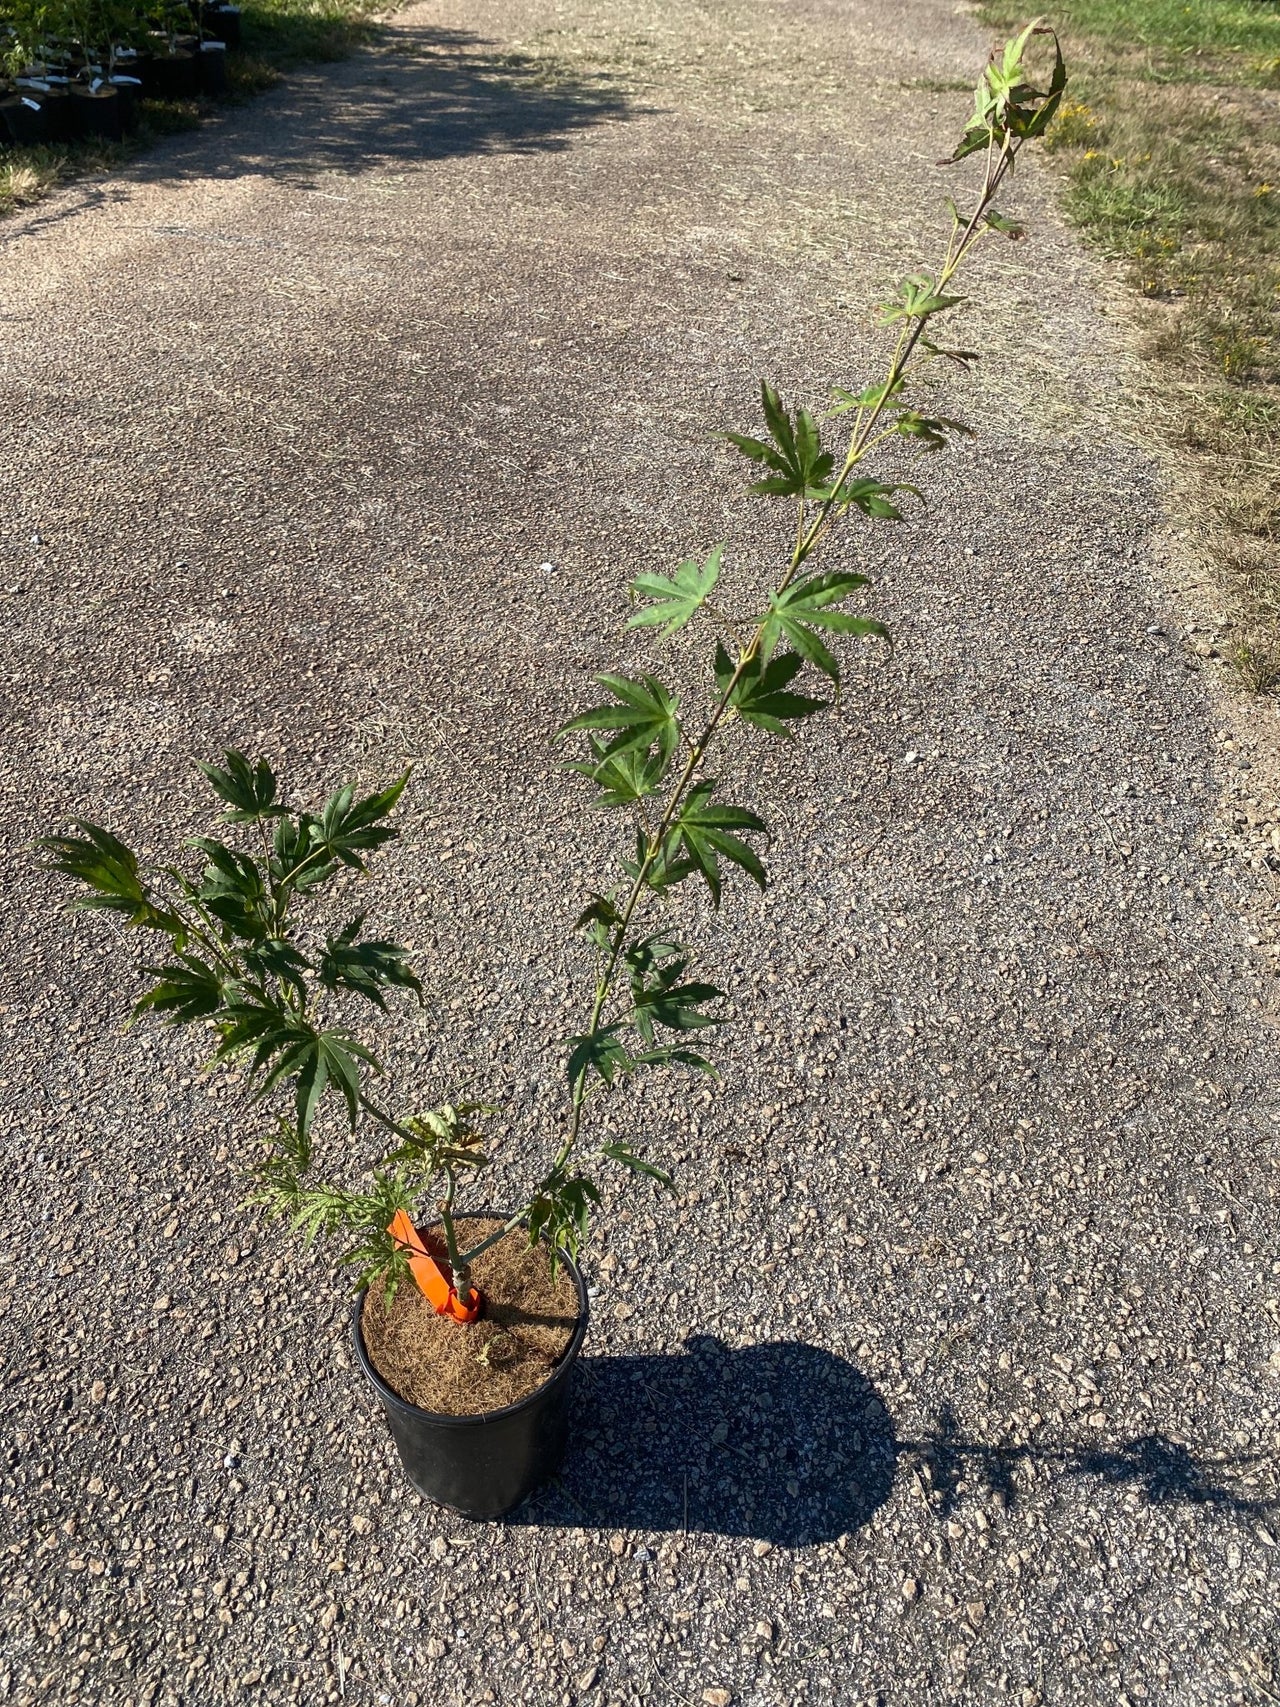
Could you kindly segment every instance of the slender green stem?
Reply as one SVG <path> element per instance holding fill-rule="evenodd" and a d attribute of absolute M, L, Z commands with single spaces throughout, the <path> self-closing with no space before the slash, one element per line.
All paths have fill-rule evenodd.
<path fill-rule="evenodd" d="M 208 923 L 204 914 L 193 905 L 188 915 L 188 928 L 191 934 L 237 983 L 243 982 L 243 970 L 212 929 L 190 922 L 192 914 Z"/>
<path fill-rule="evenodd" d="M 477 1244 L 459 1256 L 458 1261 L 466 1270 L 477 1258 L 509 1234 L 514 1231 L 526 1220 L 528 1212 L 526 1207 L 518 1211 L 500 1228 L 486 1237 Z"/>
<path fill-rule="evenodd" d="M 383 1110 L 361 1089 L 358 1096 L 359 1104 L 370 1116 L 387 1130 L 401 1139 L 404 1143 L 414 1143 L 414 1137 L 410 1131 Z"/>
<path fill-rule="evenodd" d="M 282 875 L 277 893 L 277 925 L 282 921 L 284 912 L 288 907 L 291 889 L 295 888 L 300 877 L 317 859 L 332 858 L 326 846 L 321 846 L 310 853 L 296 866 Z"/>
<path fill-rule="evenodd" d="M 843 467 L 826 500 L 822 504 L 804 542 L 801 558 L 807 557 L 829 531 L 836 517 L 839 491 L 851 471 L 882 439 L 872 437 L 879 419 L 907 369 L 926 325 L 924 319 L 916 319 L 901 333 L 878 400 L 865 415 L 859 411 Z M 997 157 L 993 143 L 988 144 L 983 182 L 977 203 L 957 245 L 954 229 L 937 283 L 940 291 L 945 288 L 977 240 L 984 234 L 983 219 L 997 188 L 1013 162 L 1019 143 L 1007 137 Z M 799 564 L 795 564 L 780 591 L 789 584 Z"/>
<path fill-rule="evenodd" d="M 455 1172 L 450 1168 L 446 1170 L 446 1187 L 445 1196 L 439 1206 L 454 1291 L 460 1299 L 465 1299 L 470 1291 L 468 1264 L 459 1256 L 453 1212 L 457 1183 Z"/>
<path fill-rule="evenodd" d="M 596 1036 L 635 914 L 656 862 L 705 753 L 730 708 L 741 679 L 759 653 L 766 625 L 761 621 L 741 649 L 737 665 L 717 701 L 700 737 L 693 745 L 671 793 L 658 828 L 647 840 L 646 851 L 612 936 L 608 958 L 596 986 L 586 1036 Z M 879 400 L 865 412 L 859 411 L 842 470 L 810 525 L 804 496 L 799 500 L 796 536 L 787 570 L 774 592 L 775 598 L 790 587 L 803 563 L 827 533 L 838 512 L 840 490 L 852 469 L 888 434 L 873 437 L 878 422 L 910 363 L 926 323 L 918 318 L 900 334 Z M 975 210 L 957 244 L 954 230 L 938 280 L 939 291 L 948 283 L 983 229 L 983 219 L 992 197 L 1018 149 L 1015 139 L 1007 139 L 998 155 L 989 144 L 983 183 Z M 588 1068 L 582 1068 L 572 1087 L 570 1113 L 566 1134 L 551 1170 L 552 1177 L 564 1167 L 577 1142 L 587 1095 Z"/>

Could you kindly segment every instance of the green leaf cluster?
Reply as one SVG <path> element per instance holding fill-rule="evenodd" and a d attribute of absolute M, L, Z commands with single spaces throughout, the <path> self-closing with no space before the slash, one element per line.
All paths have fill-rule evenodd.
<path fill-rule="evenodd" d="M 291 810 L 281 799 L 277 778 L 267 761 L 229 750 L 221 765 L 202 763 L 198 768 L 224 807 L 223 822 L 257 838 L 240 845 L 202 835 L 185 844 L 202 862 L 196 875 L 172 865 L 145 869 L 136 852 L 102 826 L 78 819 L 72 833 L 43 840 L 46 868 L 74 881 L 73 907 L 114 912 L 130 926 L 166 937 L 168 954 L 142 966 L 147 986 L 133 1005 L 134 1020 L 153 1013 L 171 1026 L 208 1025 L 215 1038 L 211 1061 L 243 1065 L 251 1097 L 260 1102 L 283 1090 L 292 1100 L 292 1132 L 305 1144 L 326 1096 L 334 1098 L 354 1131 L 367 1099 L 367 1078 L 381 1071 L 377 1058 L 343 1020 L 323 1016 L 325 1000 L 355 996 L 385 1011 L 388 991 L 410 990 L 422 1001 L 422 986 L 402 945 L 365 933 L 363 912 L 311 944 L 298 917 L 298 901 L 319 891 L 340 869 L 367 870 L 367 856 L 397 833 L 387 821 L 405 786 L 407 773 L 390 786 L 362 796 L 350 785 L 336 790 L 318 812 Z"/>
<path fill-rule="evenodd" d="M 1058 108 L 1067 84 L 1066 68 L 1057 35 L 1050 27 L 1037 22 L 1027 26 L 1019 36 L 1010 40 L 1001 52 L 994 52 L 975 91 L 974 110 L 950 161 L 959 161 L 976 152 L 989 149 L 998 150 L 1010 139 L 1025 141 L 1042 136 Z M 1027 48 L 1036 37 L 1049 37 L 1053 44 L 1053 64 L 1047 89 L 1041 90 L 1029 81 L 1024 61 Z"/>
<path fill-rule="evenodd" d="M 742 665 L 736 665 L 722 644 L 717 642 L 714 666 L 717 687 L 725 698 L 728 710 L 745 722 L 791 741 L 796 737 L 789 724 L 803 720 L 826 708 L 827 702 L 794 691 L 792 684 L 804 666 L 805 660 L 799 651 L 780 653 L 765 661 L 758 652 Z"/>
<path fill-rule="evenodd" d="M 613 696 L 614 703 L 601 705 L 581 714 L 564 724 L 557 734 L 562 735 L 582 730 L 606 732 L 600 752 L 605 759 L 652 752 L 665 770 L 680 743 L 681 730 L 677 715 L 678 701 L 655 677 L 647 676 L 637 680 L 615 675 L 601 675 L 595 679 Z"/>
<path fill-rule="evenodd" d="M 389 1300 L 409 1273 L 408 1255 L 390 1235 L 388 1227 L 400 1209 L 415 1219 L 419 1203 L 443 1173 L 448 1181 L 450 1205 L 458 1174 L 478 1171 L 488 1164 L 476 1117 L 494 1112 L 485 1104 L 458 1101 L 410 1116 L 397 1127 L 401 1142 L 370 1171 L 368 1185 L 362 1190 L 309 1179 L 311 1143 L 302 1128 L 282 1119 L 256 1174 L 251 1199 L 311 1242 L 317 1237 L 345 1233 L 350 1241 L 338 1258 L 343 1265 L 355 1268 L 357 1288 L 381 1282 Z"/>
<path fill-rule="evenodd" d="M 662 626 L 663 637 L 668 637 L 688 625 L 698 610 L 706 604 L 719 578 L 724 546 L 718 544 L 703 563 L 690 558 L 679 565 L 673 578 L 654 574 L 641 574 L 631 584 L 631 595 L 638 602 L 644 601 L 644 607 L 629 619 L 628 627 Z"/>
<path fill-rule="evenodd" d="M 909 275 L 900 282 L 896 297 L 881 304 L 879 308 L 879 325 L 886 327 L 905 320 L 924 320 L 965 300 L 961 296 L 941 291 L 933 274 L 921 272 Z"/>
<path fill-rule="evenodd" d="M 830 635 L 889 637 L 887 627 L 875 619 L 857 616 L 837 608 L 841 602 L 868 583 L 866 577 L 850 572 L 835 571 L 806 578 L 771 594 L 769 607 L 761 622 L 760 655 L 768 661 L 778 644 L 785 639 L 801 659 L 814 665 L 838 685 L 840 677 L 839 664 L 823 636 Z"/>
<path fill-rule="evenodd" d="M 822 448 L 820 429 L 814 416 L 805 408 L 799 406 L 792 415 L 784 408 L 778 393 L 766 381 L 761 381 L 761 401 L 769 437 L 767 441 L 734 432 L 723 434 L 744 456 L 770 469 L 772 473 L 749 486 L 748 491 L 757 495 L 797 496 L 805 498 L 822 497 L 824 483 L 829 482 L 834 471 L 834 456 Z"/>
<path fill-rule="evenodd" d="M 585 1239 L 590 1211 L 600 1200 L 598 1188 L 587 1176 L 560 1165 L 551 1171 L 535 1192 L 528 1211 L 527 1228 L 530 1246 L 543 1240 L 550 1251 L 553 1274 L 558 1270 L 560 1260 L 564 1255 L 575 1256 Z"/>

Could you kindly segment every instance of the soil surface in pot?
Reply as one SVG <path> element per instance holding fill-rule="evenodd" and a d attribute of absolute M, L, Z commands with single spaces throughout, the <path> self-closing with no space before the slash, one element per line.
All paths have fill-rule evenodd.
<path fill-rule="evenodd" d="M 546 1247 L 529 1247 L 526 1234 L 518 1230 L 484 1253 L 473 1266 L 473 1279 L 485 1299 L 480 1319 L 467 1326 L 439 1316 L 411 1281 L 403 1281 L 389 1307 L 381 1290 L 373 1287 L 365 1298 L 360 1329 L 371 1362 L 387 1384 L 404 1399 L 424 1409 L 448 1415 L 472 1415 L 502 1409 L 529 1395 L 548 1380 L 571 1340 L 579 1313 L 576 1287 L 565 1269 L 553 1282 Z M 460 1243 L 474 1244 L 501 1226 L 501 1221 L 476 1217 L 458 1220 Z M 435 1260 L 444 1262 L 443 1248 L 434 1229 L 422 1236 Z"/>

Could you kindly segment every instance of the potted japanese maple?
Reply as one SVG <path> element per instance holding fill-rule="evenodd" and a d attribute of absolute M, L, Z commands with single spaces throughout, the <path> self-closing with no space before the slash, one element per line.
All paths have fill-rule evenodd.
<path fill-rule="evenodd" d="M 819 557 L 851 520 L 896 523 L 917 486 L 866 472 L 870 458 L 893 447 L 933 454 L 966 428 L 911 401 L 911 386 L 937 361 L 965 368 L 972 355 L 937 342 L 936 322 L 959 302 L 953 281 L 975 246 L 991 233 L 1022 234 L 993 204 L 1024 143 L 1042 134 L 1061 98 L 1066 75 L 1053 31 L 1033 24 L 988 64 L 954 161 L 977 158 L 982 172 L 965 213 L 951 203 L 951 229 L 937 270 L 910 275 L 880 310 L 892 347 L 880 378 L 857 389 L 835 388 L 827 418 L 848 424 L 838 451 L 825 448 L 818 418 L 762 385 L 763 435 L 725 435 L 760 471 L 751 491 L 787 506 L 793 538 L 766 598 L 726 599 L 723 545 L 664 574 L 637 575 L 630 626 L 672 636 L 697 620 L 712 627 L 715 646 L 702 705 L 686 705 L 654 675 L 599 677 L 605 701 L 568 719 L 559 735 L 582 743 L 572 767 L 595 787 L 594 803 L 632 820 L 616 876 L 590 894 L 577 922 L 587 971 L 582 1028 L 563 1042 L 565 1115 L 545 1163 L 520 1201 L 497 1215 L 463 1211 L 459 1192 L 483 1170 L 484 1107 L 454 1100 L 432 1108 L 382 1090 L 383 1066 L 352 1023 L 355 1007 L 422 995 L 408 951 L 355 916 L 336 930 L 307 929 L 307 904 L 396 834 L 389 820 L 408 778 L 362 796 L 346 785 L 315 812 L 286 802 L 269 765 L 234 752 L 201 768 L 240 839 L 204 836 L 189 844 L 202 869 L 148 868 L 110 831 L 86 821 L 44 843 L 50 866 L 80 884 L 79 907 L 108 910 L 161 943 L 134 1014 L 212 1030 L 214 1061 L 241 1063 L 254 1099 L 272 1118 L 252 1197 L 306 1236 L 342 1234 L 357 1286 L 353 1328 L 358 1357 L 384 1406 L 408 1474 L 419 1491 L 475 1517 L 500 1516 L 554 1468 L 563 1445 L 571 1375 L 587 1327 L 587 1296 L 577 1262 L 597 1193 L 597 1163 L 670 1186 L 660 1162 L 605 1134 L 598 1110 L 620 1080 L 662 1067 L 711 1072 L 701 1039 L 723 1021 L 722 992 L 692 972 L 693 953 L 655 913 L 677 885 L 701 882 L 718 908 L 733 870 L 764 888 L 767 823 L 752 807 L 726 800 L 708 760 L 735 728 L 787 740 L 825 705 L 808 687 L 841 684 L 836 641 L 889 638 L 876 619 L 847 607 L 868 579 L 849 566 L 820 567 Z M 1029 83 L 1022 56 L 1035 35 L 1051 39 L 1053 67 L 1045 90 Z M 385 1139 L 381 1160 L 361 1171 L 350 1137 L 373 1129 Z"/>

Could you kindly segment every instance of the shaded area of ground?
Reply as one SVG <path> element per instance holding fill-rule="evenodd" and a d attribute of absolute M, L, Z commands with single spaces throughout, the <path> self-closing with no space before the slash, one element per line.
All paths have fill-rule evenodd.
<path fill-rule="evenodd" d="M 299 68 L 272 98 L 272 116 L 267 125 L 234 106 L 216 120 L 216 141 L 207 126 L 138 161 L 119 179 L 76 183 L 51 206 L 32 211 L 14 233 L 0 228 L 0 240 L 27 241 L 33 233 L 94 207 L 128 204 L 131 186 L 150 180 L 223 178 L 267 174 L 304 187 L 325 173 L 365 171 L 378 164 L 407 166 L 478 153 L 565 149 L 580 129 L 625 117 L 636 104 L 612 74 L 511 51 L 475 32 L 441 27 L 414 17 L 385 27 L 376 46 L 318 77 Z"/>
<path fill-rule="evenodd" d="M 679 1355 L 587 1357 L 578 1368 L 572 1448 L 559 1483 L 531 1499 L 512 1518 L 515 1523 L 619 1526 L 651 1533 L 702 1532 L 799 1548 L 838 1540 L 862 1527 L 890 1493 L 896 1452 L 885 1408 L 869 1382 L 850 1364 L 819 1348 L 794 1341 L 733 1348 L 709 1335 L 693 1335 Z"/>

